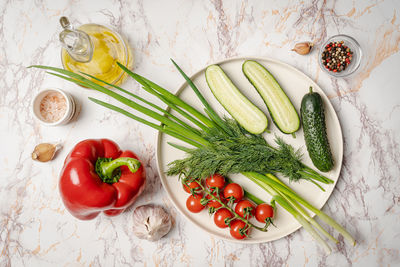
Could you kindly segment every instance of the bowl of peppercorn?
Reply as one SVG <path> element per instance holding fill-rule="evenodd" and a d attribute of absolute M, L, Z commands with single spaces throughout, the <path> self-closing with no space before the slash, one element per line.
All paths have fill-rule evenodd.
<path fill-rule="evenodd" d="M 359 68 L 361 61 L 362 55 L 362 51 L 360 46 L 357 41 L 353 38 L 349 36 L 345 35 L 336 35 L 331 37 L 321 46 L 319 54 L 319 61 L 321 69 L 327 73 L 335 77 L 344 77 L 348 76 L 352 74 Z"/>

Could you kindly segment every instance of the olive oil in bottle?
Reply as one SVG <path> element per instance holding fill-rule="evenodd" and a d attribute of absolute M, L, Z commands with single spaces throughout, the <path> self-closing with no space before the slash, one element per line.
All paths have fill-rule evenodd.
<path fill-rule="evenodd" d="M 64 29 L 60 34 L 60 40 L 63 46 L 61 54 L 62 62 L 64 69 L 77 73 L 81 72 L 86 73 L 111 84 L 117 85 L 121 84 L 127 75 L 117 64 L 117 61 L 131 69 L 133 61 L 131 49 L 122 37 L 117 33 L 102 25 L 94 24 L 84 24 L 75 29 L 71 25 L 66 17 L 61 17 L 60 22 Z M 104 86 L 104 84 L 94 79 L 90 78 L 92 81 Z"/>

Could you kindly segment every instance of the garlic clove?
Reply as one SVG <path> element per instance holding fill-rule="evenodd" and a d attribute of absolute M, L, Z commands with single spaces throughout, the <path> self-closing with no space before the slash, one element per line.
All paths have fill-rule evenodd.
<path fill-rule="evenodd" d="M 46 162 L 51 160 L 53 159 L 55 154 L 59 147 L 60 146 L 48 143 L 41 143 L 34 148 L 34 150 L 31 155 L 32 159 L 35 160 L 42 162 Z"/>
<path fill-rule="evenodd" d="M 313 43 L 309 42 L 300 42 L 302 43 L 297 43 L 293 49 L 291 50 L 301 55 L 305 55 L 309 53 L 310 53 L 311 50 L 313 46 Z"/>
<path fill-rule="evenodd" d="M 136 208 L 133 213 L 133 231 L 136 236 L 141 239 L 145 239 L 151 241 L 156 241 L 160 239 L 164 236 L 169 232 L 171 228 L 172 222 L 170 215 L 160 206 L 148 204 Z"/>

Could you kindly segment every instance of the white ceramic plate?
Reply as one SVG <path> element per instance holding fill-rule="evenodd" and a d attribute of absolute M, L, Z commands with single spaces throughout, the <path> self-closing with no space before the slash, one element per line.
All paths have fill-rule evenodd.
<path fill-rule="evenodd" d="M 312 204 L 319 208 L 325 204 L 332 192 L 339 176 L 342 163 L 343 149 L 343 142 L 340 124 L 336 114 L 329 100 L 319 86 L 303 73 L 291 66 L 276 60 L 265 58 L 235 58 L 227 60 L 218 63 L 239 89 L 246 96 L 256 105 L 267 114 L 269 121 L 268 129 L 272 132 L 263 136 L 272 144 L 275 135 L 281 136 L 285 141 L 302 150 L 303 154 L 303 162 L 309 166 L 314 168 L 306 150 L 302 128 L 296 134 L 296 138 L 282 134 L 272 122 L 266 107 L 263 101 L 254 88 L 248 81 L 242 72 L 242 63 L 247 59 L 254 59 L 263 65 L 272 73 L 291 100 L 297 111 L 299 112 L 302 98 L 309 90 L 310 86 L 323 97 L 328 135 L 335 163 L 334 169 L 324 175 L 336 182 L 330 185 L 323 185 L 326 191 L 324 192 L 311 183 L 304 181 L 289 184 L 291 187 Z M 209 216 L 206 209 L 198 214 L 189 212 L 186 208 L 186 200 L 188 196 L 177 177 L 166 176 L 167 164 L 174 160 L 183 158 L 185 153 L 168 145 L 167 142 L 173 142 L 178 144 L 185 145 L 183 142 L 167 135 L 160 133 L 158 137 L 157 148 L 157 155 L 158 167 L 162 183 L 171 200 L 184 217 L 206 232 L 219 238 L 242 243 L 260 243 L 275 240 L 286 236 L 299 229 L 301 225 L 287 212 L 282 208 L 278 207 L 274 222 L 277 227 L 270 226 L 268 232 L 261 232 L 253 229 L 249 238 L 238 241 L 232 238 L 229 233 L 229 228 L 221 229 L 214 225 L 213 218 Z M 205 68 L 190 77 L 213 108 L 220 114 L 227 114 L 226 112 L 213 96 L 208 87 L 205 78 Z M 245 189 L 265 201 L 270 201 L 270 196 L 256 185 L 240 174 L 230 175 L 230 178 L 242 185 Z M 185 82 L 177 92 L 181 98 L 198 109 L 203 110 L 202 105 L 190 87 Z M 282 178 L 284 182 L 288 184 L 288 179 Z"/>

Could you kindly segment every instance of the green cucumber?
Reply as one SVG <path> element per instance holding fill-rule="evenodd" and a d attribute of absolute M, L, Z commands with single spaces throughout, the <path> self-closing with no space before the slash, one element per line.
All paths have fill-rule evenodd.
<path fill-rule="evenodd" d="M 317 93 L 312 91 L 312 87 L 310 87 L 310 92 L 303 97 L 301 104 L 301 114 L 303 126 L 305 142 L 310 157 L 315 167 L 324 172 L 330 171 L 333 167 L 334 163 L 327 135 L 323 103 L 321 96 Z"/>
<path fill-rule="evenodd" d="M 263 66 L 257 62 L 252 60 L 246 60 L 241 67 L 244 74 L 250 82 L 256 89 L 265 102 L 273 121 L 280 131 L 286 134 L 292 134 L 298 130 L 300 126 L 300 119 L 296 110 L 288 97 L 270 72 Z"/>
<path fill-rule="evenodd" d="M 207 67 L 205 74 L 208 85 L 215 97 L 220 103 L 242 127 L 252 134 L 260 134 L 264 132 L 268 125 L 268 121 L 266 115 L 257 107 L 248 100 L 238 89 L 224 72 L 218 65 L 211 65 Z"/>

